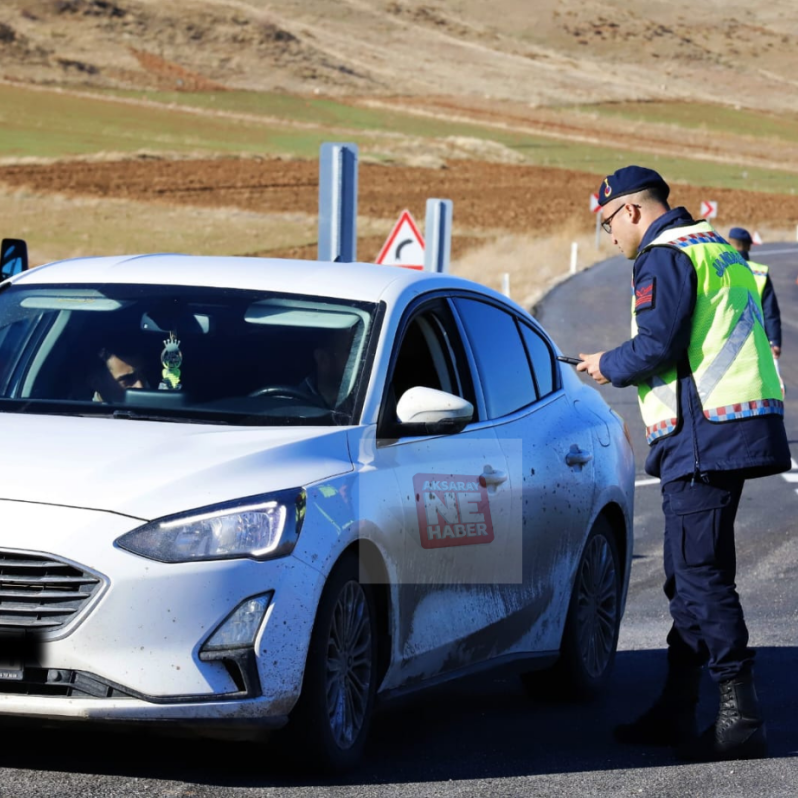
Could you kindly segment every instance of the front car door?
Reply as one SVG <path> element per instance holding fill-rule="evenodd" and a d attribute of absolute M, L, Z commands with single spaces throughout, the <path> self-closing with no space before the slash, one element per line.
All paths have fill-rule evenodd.
<path fill-rule="evenodd" d="M 442 436 L 403 437 L 390 429 L 396 419 L 396 403 L 406 390 L 419 386 L 433 388 L 463 397 L 476 406 L 475 388 L 449 302 L 441 297 L 412 308 L 400 325 L 395 352 L 389 368 L 378 433 L 398 436 L 379 439 L 374 455 L 376 469 L 394 473 L 401 507 L 401 528 L 385 535 L 381 543 L 396 568 L 396 619 L 393 664 L 383 683 L 383 689 L 397 688 L 463 668 L 490 657 L 508 609 L 503 598 L 502 585 L 520 582 L 521 540 L 520 511 L 513 512 L 508 463 L 492 425 L 477 417 L 460 433 Z"/>

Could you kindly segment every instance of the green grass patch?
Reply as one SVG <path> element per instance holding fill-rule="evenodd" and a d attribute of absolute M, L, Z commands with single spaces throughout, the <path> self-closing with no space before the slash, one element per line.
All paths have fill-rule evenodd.
<path fill-rule="evenodd" d="M 669 181 L 683 182 L 694 185 L 776 193 L 793 194 L 798 183 L 798 176 L 794 173 L 664 156 L 658 156 L 629 149 L 617 150 L 600 146 L 496 132 L 493 138 L 524 154 L 529 162 L 536 165 L 571 169 L 603 175 L 608 174 L 625 165 L 634 163 L 660 171 Z"/>
<path fill-rule="evenodd" d="M 155 108 L 11 86 L 0 86 L 0 152 L 6 157 L 64 157 L 104 152 L 134 152 L 142 150 L 181 153 L 238 154 L 289 154 L 304 157 L 317 157 L 319 145 L 330 136 L 323 130 L 306 130 L 221 117 L 201 116 L 174 107 Z"/>
<path fill-rule="evenodd" d="M 667 124 L 685 128 L 720 132 L 729 134 L 778 139 L 789 142 L 798 142 L 798 118 L 779 116 L 770 113 L 744 109 L 736 110 L 732 107 L 708 104 L 677 102 L 630 102 L 577 106 L 577 110 L 596 113 L 603 116 L 625 119 L 630 121 Z"/>
<path fill-rule="evenodd" d="M 470 136 L 484 139 L 489 131 L 477 125 L 451 122 L 389 110 L 360 107 L 326 98 L 311 98 L 272 92 L 227 91 L 221 92 L 180 92 L 103 90 L 97 93 L 107 96 L 146 100 L 178 107 L 191 107 L 274 118 L 288 122 L 295 122 L 327 128 L 342 128 L 352 130 L 385 131 L 412 136 L 427 137 Z"/>
<path fill-rule="evenodd" d="M 456 136 L 499 142 L 518 152 L 531 164 L 578 170 L 604 175 L 627 163 L 640 163 L 662 171 L 668 179 L 701 185 L 794 194 L 796 175 L 787 172 L 649 155 L 630 149 L 615 149 L 471 124 L 450 123 L 406 113 L 356 107 L 330 99 L 301 97 L 277 93 L 235 92 L 194 93 L 142 91 L 96 91 L 96 98 L 0 85 L 0 152 L 6 157 L 36 156 L 58 158 L 102 152 L 131 153 L 139 151 L 215 155 L 286 155 L 316 159 L 322 142 L 346 137 L 358 142 L 362 152 L 377 160 L 390 160 L 394 138 L 383 136 L 384 132 L 433 140 Z M 769 121 L 786 136 L 793 131 L 798 139 L 798 121 L 695 104 L 661 103 L 595 105 L 591 110 L 606 114 L 647 113 L 645 120 L 687 124 L 722 123 L 724 111 L 740 126 L 732 133 L 747 131 L 755 119 Z M 186 106 L 252 115 L 253 120 L 193 113 Z M 155 101 L 159 106 L 114 102 L 115 97 Z"/>

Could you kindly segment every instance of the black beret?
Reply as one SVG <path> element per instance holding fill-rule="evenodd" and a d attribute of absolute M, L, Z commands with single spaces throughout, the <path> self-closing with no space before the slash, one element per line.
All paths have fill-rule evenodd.
<path fill-rule="evenodd" d="M 752 243 L 752 237 L 746 229 L 739 227 L 734 227 L 730 229 L 728 238 L 735 239 L 750 246 Z"/>
<path fill-rule="evenodd" d="M 603 206 L 616 198 L 650 188 L 658 188 L 663 194 L 663 199 L 667 199 L 670 190 L 668 185 L 656 171 L 640 166 L 631 165 L 620 169 L 605 178 L 599 189 L 599 205 Z"/>

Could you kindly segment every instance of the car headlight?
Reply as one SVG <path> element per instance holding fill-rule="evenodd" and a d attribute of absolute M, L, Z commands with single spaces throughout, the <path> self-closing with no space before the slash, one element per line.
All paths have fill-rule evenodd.
<path fill-rule="evenodd" d="M 167 563 L 243 558 L 263 560 L 286 556 L 292 551 L 297 542 L 305 512 L 306 494 L 305 489 L 293 489 L 262 496 L 251 497 L 175 515 L 156 520 L 125 534 L 116 541 L 119 547 L 147 558 Z"/>

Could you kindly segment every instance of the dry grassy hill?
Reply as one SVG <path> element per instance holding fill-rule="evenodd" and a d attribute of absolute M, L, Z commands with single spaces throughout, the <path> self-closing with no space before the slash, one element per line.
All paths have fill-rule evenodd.
<path fill-rule="evenodd" d="M 671 98 L 721 102 L 794 113 L 797 84 L 794 68 L 798 34 L 798 5 L 792 0 L 753 4 L 732 0 L 711 0 L 699 4 L 686 0 L 654 0 L 643 5 L 617 0 L 346 0 L 122 0 L 4 0 L 0 9 L 0 78 L 39 83 L 194 90 L 220 87 L 369 96 L 398 95 L 501 99 L 539 105 Z"/>
<path fill-rule="evenodd" d="M 318 166 L 312 161 L 321 140 L 359 141 L 363 163 L 359 212 L 359 254 L 373 258 L 402 206 L 423 218 L 425 197 L 446 196 L 455 199 L 454 270 L 498 288 L 502 272 L 512 274 L 513 294 L 529 303 L 566 272 L 572 241 L 580 243 L 580 267 L 613 253 L 608 236 L 596 242 L 587 200 L 601 175 L 632 159 L 659 167 L 675 185 L 674 197 L 695 211 L 701 199 L 719 199 L 722 225 L 745 224 L 759 229 L 767 241 L 793 234 L 798 209 L 793 178 L 798 171 L 798 78 L 794 68 L 798 37 L 798 2 L 779 0 L 753 6 L 739 0 L 648 0 L 645 4 L 614 0 L 122 0 L 1 0 L 0 13 L 0 214 L 5 220 L 4 234 L 29 238 L 33 263 L 68 256 L 148 251 L 315 256 Z M 266 153 L 307 160 L 262 161 Z"/>

